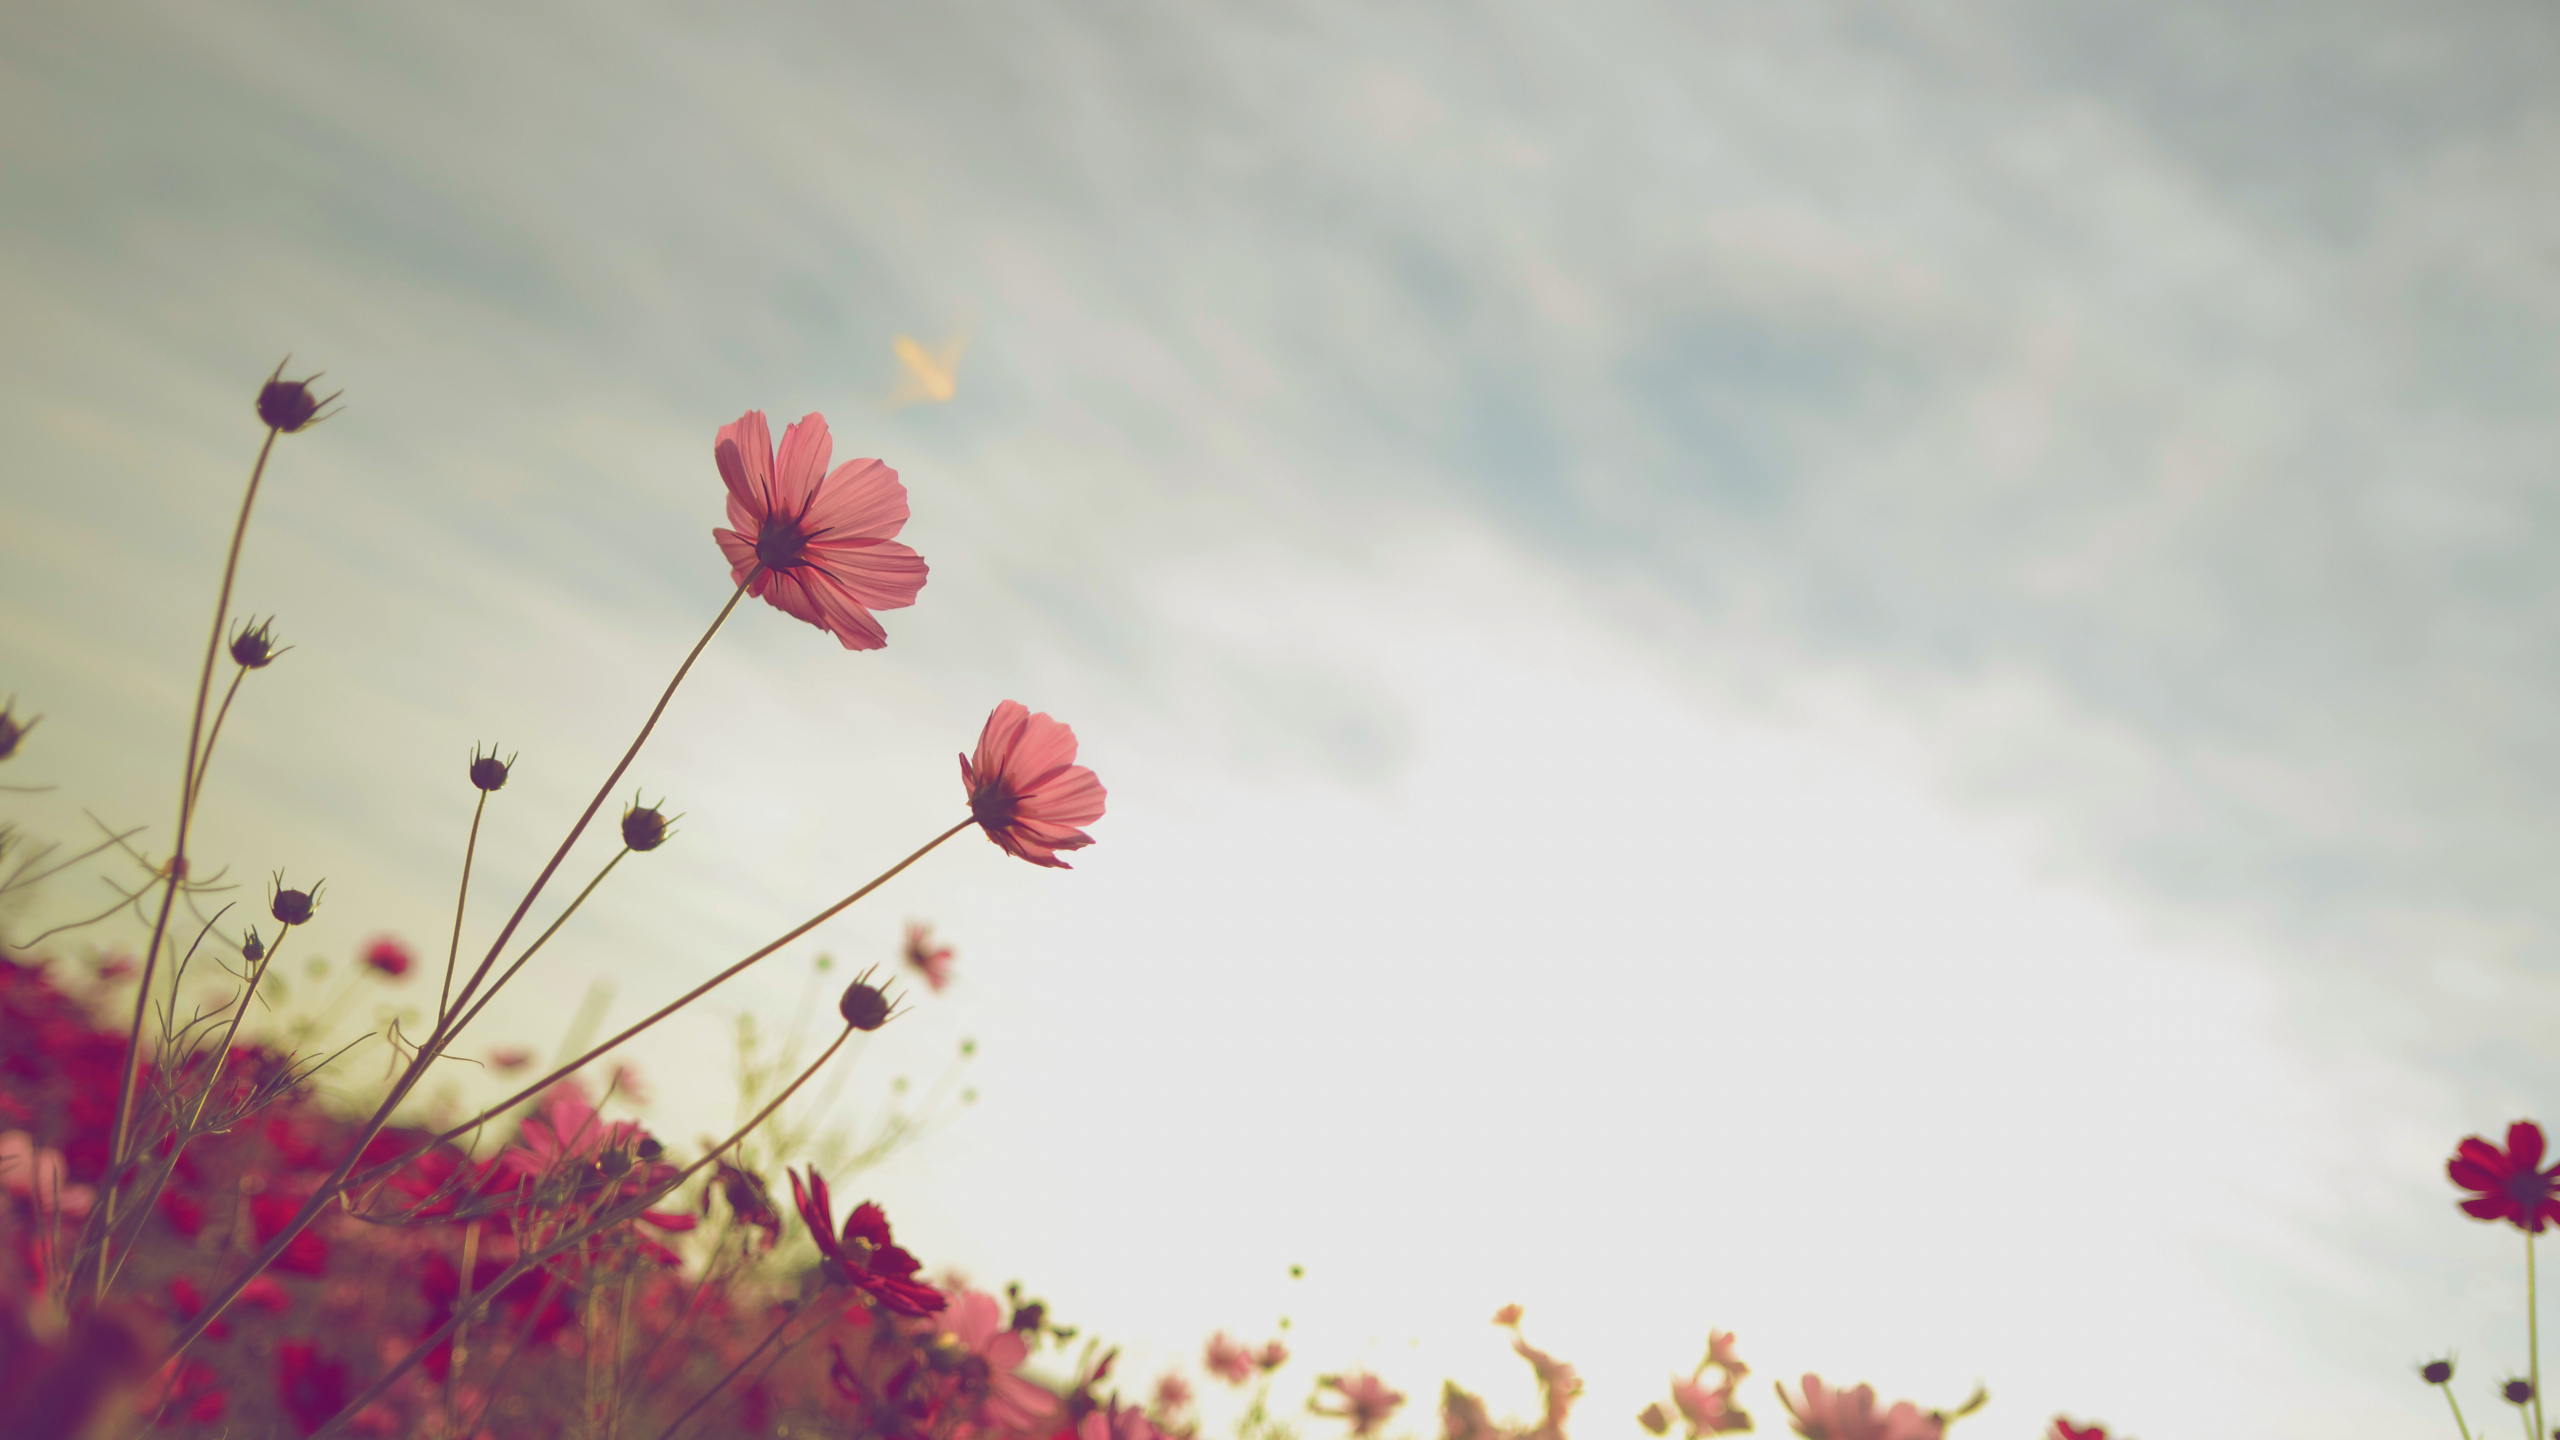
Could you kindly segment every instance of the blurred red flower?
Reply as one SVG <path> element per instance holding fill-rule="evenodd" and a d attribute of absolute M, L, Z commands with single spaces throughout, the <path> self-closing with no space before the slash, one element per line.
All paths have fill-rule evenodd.
<path fill-rule="evenodd" d="M 906 493 L 894 470 L 875 459 L 856 459 L 828 472 L 833 443 L 823 417 L 814 412 L 786 429 L 777 461 L 763 412 L 750 411 L 719 431 L 714 457 L 729 493 L 730 526 L 713 532 L 737 582 L 785 613 L 828 631 L 848 650 L 872 650 L 886 645 L 886 634 L 871 612 L 910 606 L 927 579 L 927 565 L 917 552 L 894 539 L 910 515 Z"/>
<path fill-rule="evenodd" d="M 278 1398 L 303 1435 L 311 1435 L 343 1409 L 347 1398 L 347 1374 L 343 1363 L 322 1358 L 315 1343 L 291 1341 L 277 1345 L 275 1375 Z"/>
<path fill-rule="evenodd" d="M 1053 868 L 1069 868 L 1056 853 L 1090 845 L 1093 838 L 1077 827 L 1102 817 L 1106 791 L 1092 771 L 1074 763 L 1078 745 L 1072 729 L 1044 713 L 1029 712 L 1021 703 L 1007 699 L 996 707 L 985 724 L 973 757 L 962 756 L 960 764 L 972 816 L 995 844 L 1021 859 Z"/>
<path fill-rule="evenodd" d="M 384 936 L 372 940 L 363 957 L 363 963 L 388 978 L 397 979 L 404 977 L 412 968 L 413 958 L 410 951 L 395 938 Z"/>
<path fill-rule="evenodd" d="M 2057 1416 L 2053 1421 L 2047 1440 L 2109 1440 L 2108 1432 L 2103 1425 L 2093 1424 L 2084 1427 L 2072 1425 L 2067 1419 Z"/>
<path fill-rule="evenodd" d="M 2509 1127 L 2504 1151 L 2478 1136 L 2464 1138 L 2446 1169 L 2454 1184 L 2477 1193 L 2459 1204 L 2464 1213 L 2485 1221 L 2506 1220 L 2531 1233 L 2539 1233 L 2549 1222 L 2560 1221 L 2559 1168 L 2539 1169 L 2545 1150 L 2545 1136 L 2533 1121 L 2517 1121 Z"/>
<path fill-rule="evenodd" d="M 947 1301 L 940 1291 L 913 1278 L 922 1265 L 911 1253 L 893 1244 L 889 1225 L 880 1206 L 867 1200 L 855 1208 L 838 1236 L 833 1229 L 831 1200 L 824 1178 L 812 1168 L 804 1181 L 800 1173 L 788 1171 L 796 1207 L 824 1258 L 828 1278 L 854 1286 L 894 1313 L 916 1317 L 944 1310 Z"/>

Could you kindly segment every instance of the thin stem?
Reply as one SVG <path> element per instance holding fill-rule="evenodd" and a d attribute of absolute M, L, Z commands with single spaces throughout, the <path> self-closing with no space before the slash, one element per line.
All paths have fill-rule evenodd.
<path fill-rule="evenodd" d="M 2451 1387 L 2449 1383 L 2440 1387 L 2444 1392 L 2457 1424 L 2458 1431 L 2462 1440 L 2472 1440 Z"/>
<path fill-rule="evenodd" d="M 563 1065 L 504 1100 L 433 1138 L 424 1149 L 443 1143 L 499 1115 L 628 1041 L 851 906 L 972 824 L 974 820 L 962 820 L 865 885 L 628 1028 Z M 385 1164 L 394 1168 L 412 1158 L 407 1155 Z"/>
<path fill-rule="evenodd" d="M 460 1440 L 453 1427 L 455 1401 L 462 1372 L 467 1362 L 468 1322 L 457 1328 L 449 1356 L 445 1388 L 446 1440 Z M 468 1291 L 472 1286 L 476 1270 L 480 1223 L 475 1219 L 466 1226 L 462 1254 L 459 1290 Z"/>
<path fill-rule="evenodd" d="M 287 927 L 278 936 L 274 945 L 265 951 L 247 983 L 221 1042 L 213 1051 L 212 1067 L 185 1129 L 190 1135 L 201 1120 L 212 1091 L 217 1086 L 233 1040 L 240 1028 L 252 999 L 292 932 L 292 927 Z"/>
<path fill-rule="evenodd" d="M 456 913 L 448 949 L 448 961 L 439 1002 L 438 1025 L 442 1026 L 448 1017 L 451 989 L 457 962 L 460 931 L 463 925 L 471 873 L 476 852 L 476 839 L 490 791 L 479 790 L 466 844 L 466 854 L 457 900 Z"/>
<path fill-rule="evenodd" d="M 2539 1368 L 2537 1270 L 2533 1230 L 2527 1228 L 2525 1235 L 2528 1289 L 2529 1378 L 2533 1392 L 2532 1400 L 2533 1414 L 2529 1440 L 2538 1440 L 2544 1432 L 2544 1416 L 2542 1390 Z"/>
<path fill-rule="evenodd" d="M 200 783 L 199 756 L 213 669 L 221 649 L 228 608 L 248 524 L 266 465 L 279 432 L 271 425 L 253 467 L 233 531 L 196 694 L 185 766 L 182 772 L 179 814 L 161 906 L 145 956 L 129 1038 L 127 1060 L 120 1089 L 108 1174 L 121 1170 L 128 1138 L 134 1089 L 138 1079 L 142 1022 L 161 947 L 178 890 L 184 882 L 186 848 L 194 812 L 194 799 Z M 102 1198 L 111 1213 L 115 1194 L 111 1186 Z"/>
<path fill-rule="evenodd" d="M 618 783 L 651 733 L 691 668 L 747 592 L 746 583 L 741 583 L 680 665 L 634 739 L 511 914 L 456 1003 L 466 1002 L 492 967 L 554 873 Z M 436 1051 L 445 1037 L 442 1023 L 422 1051 Z"/>
<path fill-rule="evenodd" d="M 212 1323 L 250 1281 L 263 1272 L 342 1189 L 366 1149 L 424 1077 L 451 1037 L 449 1020 L 440 1020 L 399 1076 L 328 1179 L 312 1191 L 300 1209 L 206 1305 L 180 1329 L 173 1340 L 169 1358 L 176 1358 Z M 742 582 L 684 660 L 622 758 L 516 908 L 471 979 L 453 1002 L 455 1009 L 467 1003 L 550 878 L 654 728 L 682 680 L 747 590 Z"/>
<path fill-rule="evenodd" d="M 767 1335 L 763 1340 L 659 1433 L 656 1440 L 670 1440 L 683 1425 L 715 1398 L 769 1347 L 796 1321 L 823 1289 L 818 1289 L 804 1296 Z"/>
<path fill-rule="evenodd" d="M 229 710 L 247 673 L 247 667 L 237 667 L 204 741 L 203 751 L 190 778 L 188 804 L 192 807 L 200 798 L 201 788 Z"/>
<path fill-rule="evenodd" d="M 613 1226 L 627 1222 L 675 1190 L 733 1148 L 791 1098 L 794 1093 L 829 1062 L 855 1032 L 848 1026 L 816 1061 L 740 1129 L 675 1176 L 557 1236 L 537 1250 L 525 1253 L 487 1286 L 458 1299 L 455 1315 L 423 1340 L 311 1436 L 311 1440 L 323 1440 L 340 1429 L 343 1423 L 382 1395 L 463 1322 L 518 1277 Z"/>
<path fill-rule="evenodd" d="M 555 919 L 482 994 L 474 1005 L 451 1028 L 451 1034 L 457 1035 L 473 1021 L 495 996 L 565 923 L 622 860 L 633 852 L 626 845 L 618 851 Z"/>

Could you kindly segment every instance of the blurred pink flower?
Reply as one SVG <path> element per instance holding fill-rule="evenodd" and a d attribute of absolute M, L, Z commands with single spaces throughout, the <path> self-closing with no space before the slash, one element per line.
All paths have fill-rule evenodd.
<path fill-rule="evenodd" d="M 1029 1346 L 1020 1333 L 1010 1328 L 1002 1304 L 987 1293 L 957 1288 L 939 1322 L 939 1331 L 986 1364 L 987 1387 L 963 1433 L 974 1433 L 973 1428 L 996 1434 L 1027 1434 L 1042 1427 L 1057 1408 L 1057 1397 L 1045 1388 L 1016 1373 L 1029 1356 Z"/>
<path fill-rule="evenodd" d="M 1494 1314 L 1493 1323 L 1502 1327 L 1514 1327 L 1519 1324 L 1524 1314 L 1523 1307 L 1516 1303 L 1503 1306 Z"/>
<path fill-rule="evenodd" d="M 1178 1372 L 1168 1372 L 1159 1378 L 1154 1389 L 1153 1402 L 1160 1412 L 1169 1417 L 1188 1409 L 1194 1398 L 1192 1388 Z"/>
<path fill-rule="evenodd" d="M 1275 1371 L 1287 1362 L 1291 1352 L 1277 1339 L 1267 1342 L 1256 1357 L 1254 1362 L 1263 1372 Z"/>
<path fill-rule="evenodd" d="M 1021 703 L 1007 699 L 996 707 L 985 724 L 974 757 L 963 756 L 960 763 L 972 816 L 992 841 L 1009 853 L 1034 864 L 1069 869 L 1056 853 L 1092 844 L 1092 838 L 1079 828 L 1104 814 L 1105 790 L 1092 771 L 1074 763 L 1078 744 L 1071 729 L 1044 713 L 1029 712 Z"/>
<path fill-rule="evenodd" d="M 649 1096 L 643 1077 L 635 1065 L 627 1061 L 617 1063 L 608 1074 L 609 1092 L 622 1098 L 626 1103 L 636 1106 L 648 1105 Z"/>
<path fill-rule="evenodd" d="M 787 614 L 831 632 L 847 650 L 879 649 L 888 637 L 871 612 L 910 606 L 927 579 L 927 564 L 914 550 L 894 540 L 910 515 L 905 491 L 894 470 L 875 459 L 856 459 L 828 472 L 833 443 L 823 417 L 813 413 L 787 428 L 777 460 L 763 412 L 750 411 L 719 431 L 714 457 L 728 490 L 728 527 L 713 533 L 738 583 Z"/>
<path fill-rule="evenodd" d="M 32 1136 L 22 1130 L 0 1134 L 0 1189 L 25 1200 L 39 1222 L 47 1222 L 57 1215 L 74 1220 L 85 1218 L 94 1203 L 95 1193 L 91 1185 L 67 1184 L 67 1165 L 60 1150 L 36 1147 Z"/>
<path fill-rule="evenodd" d="M 518 1046 L 501 1046 L 493 1049 L 489 1055 L 490 1064 L 502 1072 L 514 1072 L 527 1067 L 534 1057 L 528 1049 Z"/>
<path fill-rule="evenodd" d="M 406 947 L 392 936 L 378 937 L 370 943 L 363 957 L 363 963 L 389 979 L 402 979 L 412 967 L 413 957 Z"/>
<path fill-rule="evenodd" d="M 1236 1342 L 1222 1331 L 1213 1335 L 1206 1345 L 1203 1363 L 1208 1372 L 1232 1385 L 1240 1385 L 1249 1379 L 1255 1368 L 1255 1356 L 1251 1349 Z"/>
<path fill-rule="evenodd" d="M 1533 1369 L 1540 1385 L 1543 1408 L 1542 1423 L 1532 1434 L 1542 1440 L 1564 1440 L 1563 1425 L 1584 1384 L 1573 1367 L 1526 1343 L 1525 1339 L 1515 1336 L 1514 1349 Z"/>
<path fill-rule="evenodd" d="M 2103 1425 L 2075 1426 L 2064 1417 L 2055 1416 L 2046 1440 L 2109 1440 L 2109 1433 Z"/>
<path fill-rule="evenodd" d="M 1718 1367 L 1725 1372 L 1729 1380 L 1738 1381 L 1750 1373 L 1749 1367 L 1737 1357 L 1735 1333 L 1711 1330 L 1708 1351 L 1704 1364 Z"/>
<path fill-rule="evenodd" d="M 1315 1413 L 1348 1420 L 1354 1435 L 1366 1437 L 1384 1423 L 1404 1402 L 1406 1396 L 1392 1390 L 1374 1374 L 1364 1371 L 1347 1376 L 1326 1376 L 1319 1379 L 1318 1388 L 1332 1391 L 1341 1403 L 1337 1409 L 1320 1404 L 1320 1398 L 1310 1399 L 1309 1406 Z"/>
<path fill-rule="evenodd" d="M 1752 1429 L 1751 1418 L 1734 1404 L 1735 1380 L 1728 1378 L 1722 1386 L 1711 1388 L 1697 1380 L 1672 1380 L 1671 1399 L 1694 1434 L 1704 1435 Z"/>
<path fill-rule="evenodd" d="M 938 992 L 946 987 L 955 953 L 951 945 L 935 943 L 930 924 L 910 920 L 906 926 L 903 951 L 906 962 L 921 973 L 929 987 Z"/>
<path fill-rule="evenodd" d="M 1809 1440 L 1941 1440 L 1945 1422 L 1904 1400 L 1879 1416 L 1873 1387 L 1865 1385 L 1846 1390 L 1826 1387 L 1818 1377 L 1808 1374 L 1801 1379 L 1802 1400 L 1790 1399 L 1781 1383 L 1777 1388 L 1780 1400 L 1790 1412 L 1795 1430 Z"/>

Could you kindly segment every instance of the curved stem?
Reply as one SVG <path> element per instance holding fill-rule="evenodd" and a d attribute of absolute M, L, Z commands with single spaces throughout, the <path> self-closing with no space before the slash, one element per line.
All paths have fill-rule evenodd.
<path fill-rule="evenodd" d="M 920 860 L 938 846 L 970 826 L 975 820 L 962 820 L 871 881 L 638 1022 L 468 1120 L 436 1136 L 422 1149 L 440 1144 L 487 1122 L 628 1041 L 841 912 Z M 405 1153 L 398 1161 L 384 1162 L 393 1168 L 412 1157 Z"/>
<path fill-rule="evenodd" d="M 141 1055 L 141 1031 L 156 968 L 178 890 L 184 884 L 186 848 L 194 812 L 194 799 L 200 784 L 199 761 L 212 674 L 219 652 L 246 531 L 263 475 L 279 431 L 271 426 L 255 461 L 233 531 L 196 694 L 181 785 L 180 806 L 162 901 L 145 954 L 128 1041 L 128 1052 L 119 1091 L 106 1185 L 100 1199 L 112 1229 L 117 1176 L 124 1164 Z M 103 1295 L 104 1267 L 100 1267 L 100 1287 Z"/>
<path fill-rule="evenodd" d="M 723 1391 L 778 1339 L 823 1290 L 812 1291 L 803 1297 L 763 1340 L 659 1433 L 657 1440 L 670 1440 L 685 1423 Z"/>
<path fill-rule="evenodd" d="M 457 900 L 456 912 L 448 949 L 448 960 L 439 1001 L 438 1026 L 442 1027 L 448 1018 L 452 983 L 457 961 L 460 930 L 463 925 L 471 873 L 476 852 L 476 841 L 489 792 L 483 788 L 478 794 L 466 844 L 466 854 Z"/>
<path fill-rule="evenodd" d="M 469 1025 L 500 991 L 565 923 L 622 860 L 633 852 L 626 845 L 610 858 L 598 873 L 554 920 L 482 994 L 470 1010 L 451 1026 L 447 1037 L 449 1041 Z"/>
<path fill-rule="evenodd" d="M 747 592 L 746 583 L 741 583 L 680 665 L 633 740 L 511 914 L 455 1004 L 467 1002 L 496 961 L 544 888 L 641 749 L 691 668 Z M 421 1054 L 437 1051 L 446 1034 L 441 1022 Z"/>
<path fill-rule="evenodd" d="M 229 710 L 247 673 L 247 667 L 238 667 L 205 738 L 202 755 L 196 763 L 190 779 L 188 803 L 191 808 L 200 800 L 201 788 Z"/>
<path fill-rule="evenodd" d="M 348 1178 L 369 1146 L 424 1077 L 450 1037 L 451 1025 L 442 1019 L 402 1071 L 330 1176 L 310 1194 L 298 1212 L 175 1334 L 168 1359 L 183 1353 L 257 1275 L 261 1274 L 345 1187 Z M 683 661 L 635 739 L 503 927 L 487 955 L 454 1002 L 456 1009 L 469 1000 L 541 891 L 654 728 L 680 683 L 747 590 L 742 582 Z"/>
<path fill-rule="evenodd" d="M 732 1149 L 773 1114 L 834 1057 L 855 1031 L 848 1026 L 805 1071 L 736 1132 L 667 1181 L 566 1231 L 538 1249 L 521 1255 L 505 1272 L 475 1292 L 457 1298 L 455 1313 L 311 1436 L 309 1440 L 324 1440 L 386 1391 L 473 1314 L 517 1278 L 609 1228 L 631 1220 Z"/>

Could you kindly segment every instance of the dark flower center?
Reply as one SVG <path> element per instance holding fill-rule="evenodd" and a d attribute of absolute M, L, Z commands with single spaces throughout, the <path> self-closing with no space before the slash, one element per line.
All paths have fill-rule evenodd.
<path fill-rule="evenodd" d="M 2503 1187 L 2507 1198 L 2528 1210 L 2548 1200 L 2551 1195 L 2551 1178 L 2529 1169 L 2517 1173 L 2507 1178 Z"/>
<path fill-rule="evenodd" d="M 797 520 L 778 516 L 771 519 L 761 528 L 755 546 L 755 553 L 760 564 L 768 570 L 778 570 L 797 565 L 802 558 L 807 538 Z"/>

